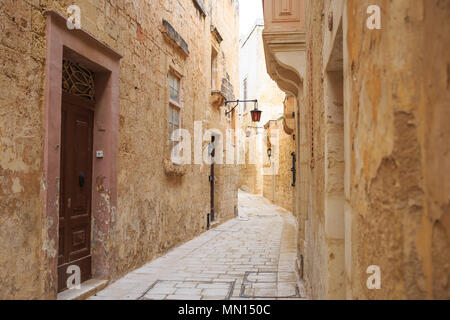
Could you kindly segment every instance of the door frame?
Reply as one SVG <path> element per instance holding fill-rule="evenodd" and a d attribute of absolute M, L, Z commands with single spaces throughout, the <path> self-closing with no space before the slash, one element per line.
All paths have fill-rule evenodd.
<path fill-rule="evenodd" d="M 64 16 L 53 10 L 49 10 L 45 12 L 47 17 L 46 70 L 44 101 L 44 150 L 42 192 L 43 196 L 42 217 L 42 260 L 45 298 L 56 298 L 58 286 L 57 276 L 58 254 L 58 242 L 59 192 L 61 179 L 61 146 L 62 62 L 64 58 L 81 63 L 95 73 L 96 103 L 94 118 L 92 177 L 92 205 L 91 209 L 92 221 L 91 235 L 92 277 L 96 279 L 110 279 L 112 275 L 112 263 L 115 254 L 114 245 L 111 241 L 117 214 L 117 181 L 119 73 L 121 55 L 82 29 L 69 30 Z M 104 150 L 104 158 L 98 160 L 95 156 L 95 150 Z"/>
<path fill-rule="evenodd" d="M 86 172 L 89 177 L 88 181 L 92 181 L 93 151 L 93 130 L 95 111 L 95 101 L 91 101 L 81 97 L 66 92 L 62 92 L 62 111 L 68 113 L 71 108 L 76 108 L 78 113 L 79 111 L 91 113 L 91 118 L 89 122 L 90 129 L 89 138 L 90 162 L 88 170 Z M 78 265 L 82 273 L 80 276 L 82 281 L 84 279 L 88 280 L 92 278 L 92 257 L 91 253 L 92 207 L 92 197 L 93 191 L 91 182 L 89 187 L 90 191 L 88 196 L 89 210 L 89 252 L 87 256 L 68 262 L 66 261 L 61 265 L 58 260 L 58 293 L 65 291 L 68 288 L 61 290 L 60 288 L 69 275 L 60 278 L 61 274 L 65 272 L 70 265 Z M 64 201 L 63 196 L 67 191 L 65 189 L 66 183 L 65 179 L 67 179 L 65 170 L 66 166 L 66 152 L 69 145 L 66 140 L 71 139 L 66 136 L 68 132 L 66 130 L 71 124 L 66 122 L 67 118 L 62 115 L 61 140 L 61 151 L 60 166 L 61 177 L 60 192 L 60 206 L 59 215 L 64 211 L 63 207 L 67 205 Z M 64 228 L 65 232 L 65 239 L 63 239 L 64 246 L 68 245 L 67 241 L 69 240 L 71 234 L 70 229 Z M 82 265 L 88 265 L 88 272 L 83 273 Z M 61 243 L 61 233 L 58 236 L 58 243 Z M 58 221 L 62 221 L 60 215 Z M 66 219 L 70 221 L 66 215 Z"/>

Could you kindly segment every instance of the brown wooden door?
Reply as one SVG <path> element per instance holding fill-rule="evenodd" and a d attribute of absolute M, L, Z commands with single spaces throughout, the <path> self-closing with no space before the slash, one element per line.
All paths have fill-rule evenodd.
<path fill-rule="evenodd" d="M 93 137 L 93 120 L 94 112 L 90 109 L 91 105 L 89 101 L 85 101 L 81 98 L 64 94 L 62 104 L 62 135 L 61 158 L 61 178 L 60 201 L 59 226 L 58 284 L 58 292 L 65 290 L 67 278 L 72 274 L 67 274 L 67 268 L 72 265 L 78 265 L 81 270 L 81 282 L 91 279 L 91 253 L 90 249 L 91 231 L 91 203 L 92 181 Z"/>

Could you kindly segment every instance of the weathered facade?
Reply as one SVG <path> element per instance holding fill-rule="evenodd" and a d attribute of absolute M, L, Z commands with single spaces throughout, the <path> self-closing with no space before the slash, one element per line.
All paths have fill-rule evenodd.
<path fill-rule="evenodd" d="M 312 298 L 328 299 L 450 299 L 450 222 L 449 146 L 450 130 L 445 124 L 450 121 L 448 109 L 450 98 L 449 81 L 450 5 L 448 1 L 421 0 L 383 1 L 347 0 L 298 0 L 288 1 L 264 0 L 265 27 L 263 34 L 268 72 L 283 91 L 297 98 L 294 126 L 298 153 L 296 203 L 299 233 L 298 254 L 299 275 L 303 279 Z M 380 288 L 370 287 L 370 278 L 379 266 Z M 371 27 L 379 12 L 381 29 Z"/>
<path fill-rule="evenodd" d="M 58 291 L 58 272 L 65 258 L 66 245 L 74 249 L 68 255 L 90 249 L 89 261 L 84 259 L 94 278 L 112 281 L 205 230 L 208 216 L 214 207 L 216 221 L 222 222 L 234 216 L 237 203 L 238 170 L 235 165 L 215 164 L 214 198 L 211 204 L 211 164 L 194 160 L 195 147 L 203 150 L 212 140 L 206 129 L 217 129 L 222 132 L 236 128 L 236 115 L 225 116 L 223 100 L 234 98 L 239 85 L 238 62 L 238 2 L 233 0 L 157 1 L 98 1 L 82 0 L 60 1 L 5 0 L 0 2 L 0 91 L 0 299 L 55 299 Z M 75 172 L 74 181 L 82 189 L 88 186 L 90 193 L 76 193 L 78 198 L 71 198 L 65 184 L 72 182 L 61 173 L 72 165 L 67 163 L 68 141 L 76 141 L 85 134 L 88 147 L 75 154 L 77 159 L 88 153 L 86 168 L 92 171 Z M 192 165 L 173 163 L 170 154 L 171 146 L 170 133 L 177 128 L 186 129 L 192 136 Z M 61 211 L 78 210 L 79 205 L 91 216 L 82 229 L 65 228 Z M 74 120 L 77 132 L 74 139 L 70 129 L 67 137 L 63 127 L 73 119 L 65 115 L 78 103 L 93 106 Z M 70 28 L 65 19 L 75 12 L 67 12 L 70 5 L 80 6 L 81 29 Z M 93 78 L 77 88 L 63 90 L 62 82 L 71 77 L 79 80 L 80 73 Z M 72 97 L 87 88 L 95 93 L 90 103 Z M 194 148 L 194 132 L 196 127 L 201 133 Z M 66 107 L 66 90 L 72 98 Z M 67 240 L 68 231 L 73 238 Z"/>
<path fill-rule="evenodd" d="M 266 159 L 263 163 L 264 168 L 263 183 L 263 196 L 271 201 L 275 204 L 291 212 L 294 212 L 294 201 L 296 180 L 296 174 L 294 170 L 296 161 L 294 136 L 285 132 L 283 127 L 284 119 L 270 121 L 264 126 L 267 131 L 266 137 L 271 137 L 273 131 L 277 131 L 278 141 L 277 146 L 273 146 L 268 140 L 267 145 L 271 152 L 271 157 Z"/>

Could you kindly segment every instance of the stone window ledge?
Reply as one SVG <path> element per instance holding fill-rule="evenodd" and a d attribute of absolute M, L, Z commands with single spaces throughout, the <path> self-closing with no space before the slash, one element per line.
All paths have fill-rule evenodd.
<path fill-rule="evenodd" d="M 213 25 L 211 25 L 210 28 L 211 32 L 218 44 L 220 44 L 223 40 L 223 38 L 217 28 Z"/>
<path fill-rule="evenodd" d="M 173 163 L 171 160 L 165 160 L 164 163 L 164 168 L 166 175 L 175 176 L 182 176 L 186 174 L 187 172 L 187 166 L 185 165 Z"/>
<path fill-rule="evenodd" d="M 216 90 L 212 90 L 214 91 L 211 91 L 210 103 L 213 107 L 217 107 L 218 108 L 225 104 L 226 99 L 225 94 L 220 91 Z"/>

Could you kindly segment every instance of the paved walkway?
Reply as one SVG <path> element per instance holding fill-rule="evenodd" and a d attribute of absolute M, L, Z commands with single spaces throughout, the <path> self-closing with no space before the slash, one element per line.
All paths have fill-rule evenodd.
<path fill-rule="evenodd" d="M 204 299 L 208 300 L 237 299 L 304 299 L 304 291 L 294 272 L 296 249 L 296 230 L 294 217 L 287 211 L 271 204 L 267 199 L 239 191 L 239 217 L 225 223 L 174 249 L 165 255 L 128 274 L 89 299 L 164 299 L 185 300 Z"/>

